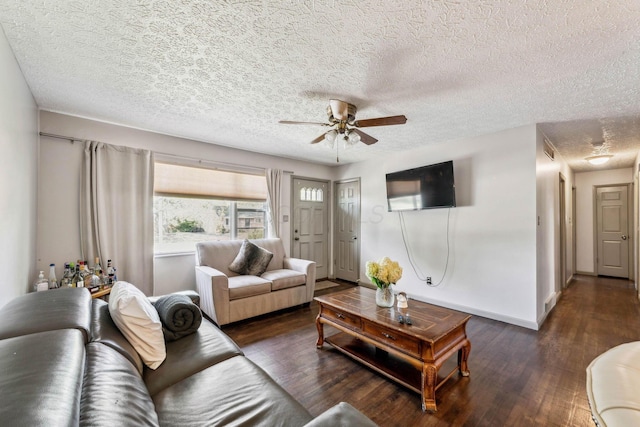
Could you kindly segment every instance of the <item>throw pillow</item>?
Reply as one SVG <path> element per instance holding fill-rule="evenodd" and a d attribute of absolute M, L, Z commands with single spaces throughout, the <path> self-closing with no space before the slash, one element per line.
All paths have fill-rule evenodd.
<path fill-rule="evenodd" d="M 273 257 L 273 253 L 265 249 L 258 246 L 246 239 L 245 238 L 238 254 L 234 260 L 229 266 L 229 270 L 242 275 L 252 275 L 259 276 L 266 271 L 269 263 Z"/>
<path fill-rule="evenodd" d="M 140 290 L 130 283 L 119 280 L 112 288 L 109 298 L 109 311 L 113 321 L 121 332 L 138 353 L 145 364 L 152 369 L 159 367 L 166 358 L 166 349 L 162 326 L 158 313 L 146 296 Z"/>

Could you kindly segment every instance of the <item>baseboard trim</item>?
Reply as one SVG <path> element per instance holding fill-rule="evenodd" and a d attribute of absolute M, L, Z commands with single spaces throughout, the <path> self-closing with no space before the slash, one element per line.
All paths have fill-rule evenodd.
<path fill-rule="evenodd" d="M 580 275 L 593 276 L 598 276 L 598 274 L 594 272 L 588 272 L 580 271 L 576 271 L 576 274 Z"/>
<path fill-rule="evenodd" d="M 563 292 L 559 291 L 554 293 L 548 297 L 544 304 L 544 309 L 540 316 L 537 318 L 538 329 L 540 328 L 559 300 Z"/>
<path fill-rule="evenodd" d="M 501 314 L 461 305 L 445 302 L 411 294 L 407 294 L 409 298 L 435 305 L 467 313 L 481 317 L 483 317 L 502 322 L 534 330 L 538 330 L 539 326 L 537 322 L 506 316 Z"/>
<path fill-rule="evenodd" d="M 534 330 L 538 330 L 541 323 L 534 322 L 508 316 L 475 308 L 462 305 L 454 304 L 411 294 L 407 294 L 408 298 L 447 308 L 498 321 Z M 357 285 L 372 289 L 376 289 L 375 285 L 365 282 L 359 281 Z"/>
<path fill-rule="evenodd" d="M 376 286 L 372 284 L 366 282 L 358 281 L 358 285 L 364 287 L 371 289 L 376 289 Z"/>

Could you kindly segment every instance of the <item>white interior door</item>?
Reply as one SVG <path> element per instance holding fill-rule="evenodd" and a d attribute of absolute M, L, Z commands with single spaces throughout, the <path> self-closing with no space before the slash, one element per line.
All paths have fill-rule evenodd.
<path fill-rule="evenodd" d="M 292 257 L 316 261 L 316 275 L 317 279 L 327 278 L 329 270 L 328 265 L 328 209 L 329 185 L 328 181 L 322 181 L 293 177 L 293 207 L 292 230 L 293 241 L 292 248 Z"/>
<path fill-rule="evenodd" d="M 629 238 L 628 215 L 628 186 L 616 186 L 614 187 L 597 187 L 596 192 L 597 226 L 597 275 L 602 275 L 625 278 L 629 278 Z"/>
<path fill-rule="evenodd" d="M 337 182 L 335 186 L 336 201 L 334 219 L 335 219 L 334 248 L 334 274 L 336 278 L 354 282 L 359 281 L 359 262 L 360 246 L 359 242 L 360 222 L 360 184 L 359 180 L 349 180 L 351 181 Z"/>

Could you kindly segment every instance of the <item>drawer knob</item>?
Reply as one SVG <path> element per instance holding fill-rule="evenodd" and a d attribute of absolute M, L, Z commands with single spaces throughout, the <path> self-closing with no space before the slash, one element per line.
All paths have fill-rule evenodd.
<path fill-rule="evenodd" d="M 396 340 L 396 338 L 389 334 L 383 332 L 382 335 L 386 338 L 393 340 Z"/>
<path fill-rule="evenodd" d="M 336 317 L 340 319 L 344 319 L 344 315 L 340 313 L 337 313 Z"/>

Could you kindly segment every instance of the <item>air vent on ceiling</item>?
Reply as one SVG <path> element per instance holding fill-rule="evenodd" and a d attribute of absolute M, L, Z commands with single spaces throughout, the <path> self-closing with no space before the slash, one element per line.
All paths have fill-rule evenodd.
<path fill-rule="evenodd" d="M 544 153 L 552 160 L 555 160 L 555 152 L 554 148 L 551 143 L 547 138 L 544 138 L 543 149 Z"/>

